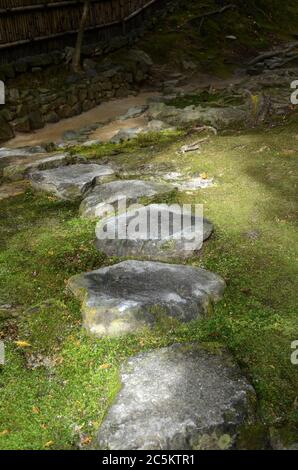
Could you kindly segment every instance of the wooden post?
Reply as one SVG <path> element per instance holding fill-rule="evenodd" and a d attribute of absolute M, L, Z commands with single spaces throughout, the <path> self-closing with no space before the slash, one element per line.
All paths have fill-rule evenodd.
<path fill-rule="evenodd" d="M 81 53 L 84 33 L 87 22 L 88 16 L 88 14 L 90 10 L 90 0 L 84 0 L 83 10 L 79 29 L 75 49 L 73 56 L 72 65 L 74 71 L 77 72 L 81 70 Z"/>

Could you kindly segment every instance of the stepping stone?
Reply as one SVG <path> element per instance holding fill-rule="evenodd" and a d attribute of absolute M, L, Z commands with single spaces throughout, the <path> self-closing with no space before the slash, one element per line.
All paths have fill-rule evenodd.
<path fill-rule="evenodd" d="M 213 353 L 201 344 L 175 344 L 175 345 L 146 353 L 140 354 L 128 360 L 127 364 L 122 368 L 121 375 L 122 388 L 104 420 L 98 435 L 99 449 L 120 450 L 226 450 L 236 448 L 237 433 L 250 421 L 254 423 L 254 410 L 255 392 L 229 354 L 224 349 Z"/>
<path fill-rule="evenodd" d="M 159 132 L 163 130 L 176 130 L 176 128 L 172 126 L 170 126 L 164 122 L 159 120 L 152 120 L 150 121 L 149 121 L 147 126 L 147 130 L 152 131 Z"/>
<path fill-rule="evenodd" d="M 109 256 L 141 258 L 151 260 L 171 260 L 177 258 L 186 259 L 202 248 L 203 241 L 207 240 L 211 235 L 213 231 L 213 226 L 211 222 L 204 218 L 197 216 L 188 216 L 182 226 L 181 211 L 178 205 L 169 206 L 165 204 L 151 204 L 136 210 L 129 210 L 118 215 L 104 218 L 97 224 L 96 231 L 96 246 L 98 250 L 103 252 Z"/>
<path fill-rule="evenodd" d="M 122 142 L 130 140 L 136 138 L 139 134 L 143 132 L 144 129 L 140 127 L 136 127 L 134 128 L 128 128 L 119 130 L 109 141 L 111 143 L 118 144 Z"/>
<path fill-rule="evenodd" d="M 145 105 L 143 106 L 138 106 L 130 108 L 127 112 L 119 117 L 119 120 L 125 120 L 138 117 L 144 113 L 148 108 L 149 107 Z"/>
<path fill-rule="evenodd" d="M 180 265 L 130 260 L 112 266 L 106 267 L 90 272 L 74 276 L 69 280 L 67 286 L 74 295 L 82 301 L 83 326 L 91 333 L 99 337 L 108 336 L 117 336 L 134 332 L 142 329 L 146 326 L 153 327 L 160 318 L 172 318 L 182 322 L 187 322 L 201 318 L 210 311 L 213 303 L 221 299 L 225 288 L 225 283 L 221 277 L 203 269 Z"/>
<path fill-rule="evenodd" d="M 3 172 L 6 167 L 13 165 L 25 165 L 31 162 L 35 162 L 36 161 L 47 157 L 48 155 L 45 150 L 40 147 L 35 147 L 31 148 L 19 148 L 15 149 L 5 148 L 0 148 L 0 177 L 3 176 Z"/>
<path fill-rule="evenodd" d="M 29 157 L 35 154 L 38 154 L 45 153 L 45 149 L 41 146 L 37 146 L 35 147 L 11 148 L 1 147 L 0 150 L 0 159 L 13 158 L 20 157 L 24 157 L 28 156 Z"/>
<path fill-rule="evenodd" d="M 20 161 L 15 164 L 7 165 L 3 170 L 3 177 L 8 180 L 13 181 L 21 180 L 28 177 L 29 173 L 35 170 L 42 170 L 56 168 L 60 166 L 65 165 L 72 163 L 76 163 L 86 160 L 82 157 L 78 156 L 72 156 L 66 153 L 57 153 L 55 154 L 48 154 L 42 157 L 31 159 L 26 159 L 22 162 Z"/>
<path fill-rule="evenodd" d="M 33 172 L 30 175 L 31 184 L 35 189 L 53 194 L 57 197 L 64 200 L 75 200 L 82 197 L 86 191 L 100 181 L 104 181 L 114 174 L 114 170 L 108 165 L 87 164 L 76 164 L 53 169 Z"/>
<path fill-rule="evenodd" d="M 202 178 L 201 176 L 197 176 L 183 181 L 175 181 L 175 186 L 177 186 L 180 191 L 195 191 L 199 189 L 203 189 L 214 186 L 213 178 Z"/>
<path fill-rule="evenodd" d="M 122 201 L 122 202 L 126 201 L 126 205 L 138 202 L 141 197 L 152 197 L 158 195 L 165 195 L 170 193 L 175 190 L 174 186 L 168 184 L 139 180 L 119 180 L 97 186 L 88 193 L 80 205 L 80 214 L 84 217 L 99 217 L 106 215 L 106 211 L 113 211 L 113 207 L 108 208 L 108 205 L 114 206 L 117 211 L 118 202 Z"/>

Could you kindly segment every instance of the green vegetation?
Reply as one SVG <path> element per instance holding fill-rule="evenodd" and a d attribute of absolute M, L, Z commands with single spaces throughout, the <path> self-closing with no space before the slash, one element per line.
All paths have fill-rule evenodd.
<path fill-rule="evenodd" d="M 229 2 L 238 5 L 237 9 L 229 9 L 221 14 L 209 16 L 202 19 L 201 15 L 220 9 L 218 0 L 205 0 L 199 2 L 195 0 L 180 0 L 176 9 L 163 20 L 156 22 L 155 28 L 140 42 L 140 47 L 150 54 L 156 63 L 169 65 L 176 69 L 181 67 L 183 61 L 191 61 L 198 66 L 200 71 L 217 74 L 222 77 L 227 77 L 235 67 L 242 65 L 244 60 L 253 56 L 263 49 L 268 49 L 284 40 L 288 40 L 297 34 L 298 13 L 296 0 L 287 0 L 287 2 L 280 2 L 276 0 L 257 0 L 246 2 L 241 0 Z M 231 40 L 231 35 L 237 38 Z"/>
<path fill-rule="evenodd" d="M 79 305 L 65 290 L 65 282 L 71 275 L 116 262 L 97 252 L 93 246 L 94 222 L 79 219 L 77 205 L 58 201 L 54 198 L 30 193 L 1 203 L 1 219 L 0 292 L 1 304 L 12 304 L 16 317 L 1 319 L 1 337 L 6 343 L 6 364 L 0 371 L 1 400 L 0 407 L 0 449 L 41 448 L 66 449 L 89 445 L 119 387 L 118 370 L 124 359 L 135 353 L 179 341 L 203 341 L 216 348 L 219 342 L 228 347 L 257 391 L 259 412 L 266 426 L 295 429 L 298 425 L 297 397 L 298 369 L 290 363 L 291 342 L 297 339 L 298 321 L 296 306 L 298 297 L 295 290 L 297 245 L 295 210 L 295 183 L 298 125 L 293 118 L 282 127 L 225 133 L 210 137 L 200 153 L 176 154 L 182 144 L 190 143 L 193 138 L 182 133 L 166 135 L 159 139 L 156 134 L 140 138 L 129 144 L 92 146 L 89 154 L 101 160 L 110 148 L 109 159 L 129 170 L 141 171 L 143 165 L 173 168 L 192 175 L 202 171 L 215 178 L 217 186 L 191 194 L 172 193 L 171 201 L 204 203 L 205 214 L 215 223 L 215 234 L 205 245 L 202 255 L 193 257 L 188 263 L 204 267 L 222 275 L 228 283 L 225 298 L 204 321 L 185 325 L 161 320 L 158 328 L 122 338 L 98 340 L 88 336 L 81 328 Z M 253 447 L 257 437 L 246 431 L 240 445 Z M 258 433 L 262 438 L 264 431 L 261 427 Z"/>
<path fill-rule="evenodd" d="M 6 364 L 0 367 L 0 449 L 70 449 L 90 446 L 104 416 L 119 388 L 119 367 L 128 357 L 142 351 L 179 342 L 199 341 L 215 351 L 221 344 L 229 349 L 256 390 L 258 398 L 258 411 L 263 423 L 252 429 L 244 429 L 239 438 L 239 447 L 254 448 L 267 445 L 268 431 L 288 445 L 297 440 L 298 424 L 298 367 L 291 364 L 291 342 L 298 339 L 297 295 L 297 225 L 296 212 L 298 125 L 297 114 L 275 127 L 251 130 L 231 130 L 210 136 L 200 152 L 179 153 L 181 146 L 193 142 L 197 137 L 181 131 L 146 134 L 123 144 L 106 144 L 73 148 L 71 153 L 84 155 L 88 158 L 114 162 L 120 169 L 118 177 L 125 177 L 124 172 L 144 176 L 144 168 L 149 166 L 156 171 L 180 171 L 188 175 L 203 173 L 215 180 L 215 187 L 189 194 L 174 191 L 160 202 L 203 203 L 206 216 L 215 224 L 215 233 L 205 245 L 201 253 L 186 262 L 195 266 L 202 266 L 223 276 L 227 283 L 225 297 L 203 321 L 184 325 L 164 319 L 159 311 L 160 321 L 155 329 L 121 338 L 94 339 L 81 328 L 80 304 L 65 290 L 65 281 L 72 275 L 117 262 L 94 248 L 94 222 L 81 219 L 78 215 L 78 205 L 59 201 L 53 197 L 27 191 L 25 195 L 1 201 L 0 214 L 0 340 L 4 340 L 6 348 Z M 261 50 L 291 38 L 298 23 L 297 1 L 257 0 L 246 2 L 235 0 L 239 8 L 201 21 L 198 16 L 219 7 L 215 0 L 196 1 L 182 0 L 179 7 L 142 39 L 139 45 L 159 64 L 171 64 L 176 71 L 184 60 L 194 61 L 200 71 L 227 76 L 236 65 Z M 204 92 L 199 95 L 187 95 L 172 102 L 177 107 L 206 103 L 224 105 L 229 98 Z M 55 85 L 62 83 L 63 76 L 54 69 Z M 36 75 L 37 86 L 45 77 Z M 23 83 L 15 82 L 22 89 Z M 228 39 L 232 35 L 238 39 Z"/>
<path fill-rule="evenodd" d="M 183 109 L 188 106 L 192 105 L 196 106 L 200 105 L 203 107 L 207 107 L 211 106 L 214 107 L 237 106 L 244 104 L 245 101 L 243 96 L 225 92 L 210 92 L 204 89 L 201 93 L 186 95 L 179 97 L 174 98 L 167 102 L 167 105 L 174 106 L 178 108 Z"/>

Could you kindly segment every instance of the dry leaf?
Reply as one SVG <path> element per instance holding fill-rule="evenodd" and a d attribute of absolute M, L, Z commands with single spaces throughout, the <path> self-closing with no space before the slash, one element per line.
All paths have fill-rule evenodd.
<path fill-rule="evenodd" d="M 203 179 L 207 179 L 208 177 L 207 173 L 204 172 L 200 174 L 200 177 Z"/>
<path fill-rule="evenodd" d="M 92 442 L 92 438 L 90 436 L 86 436 L 86 437 L 82 439 L 81 444 L 84 445 L 88 445 Z"/>
<path fill-rule="evenodd" d="M 49 441 L 44 444 L 44 448 L 48 448 L 52 446 L 54 443 L 55 442 L 51 440 Z"/>
<path fill-rule="evenodd" d="M 6 429 L 6 430 L 1 431 L 0 433 L 0 437 L 2 437 L 8 434 L 9 434 L 9 430 Z"/>
<path fill-rule="evenodd" d="M 31 344 L 26 341 L 18 340 L 20 341 L 15 341 L 15 343 L 17 346 L 22 348 L 31 347 Z"/>
<path fill-rule="evenodd" d="M 32 407 L 32 412 L 35 414 L 39 414 L 40 412 L 39 408 L 35 406 Z"/>
<path fill-rule="evenodd" d="M 100 367 L 100 369 L 106 369 L 111 368 L 111 365 L 106 363 L 107 364 L 102 364 Z"/>

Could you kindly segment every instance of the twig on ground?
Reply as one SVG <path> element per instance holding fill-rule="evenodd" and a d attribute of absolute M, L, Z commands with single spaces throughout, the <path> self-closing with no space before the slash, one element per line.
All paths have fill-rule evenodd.
<path fill-rule="evenodd" d="M 199 145 L 206 141 L 210 139 L 207 137 L 194 142 L 192 144 L 184 145 L 182 146 L 180 150 L 183 154 L 189 152 L 193 151 L 200 150 L 201 145 Z"/>
<path fill-rule="evenodd" d="M 195 127 L 191 128 L 188 134 L 195 132 L 197 132 L 196 133 L 210 130 L 211 131 L 215 134 L 213 135 L 217 135 L 218 133 L 217 129 L 215 127 L 211 126 L 204 125 L 204 126 Z"/>

